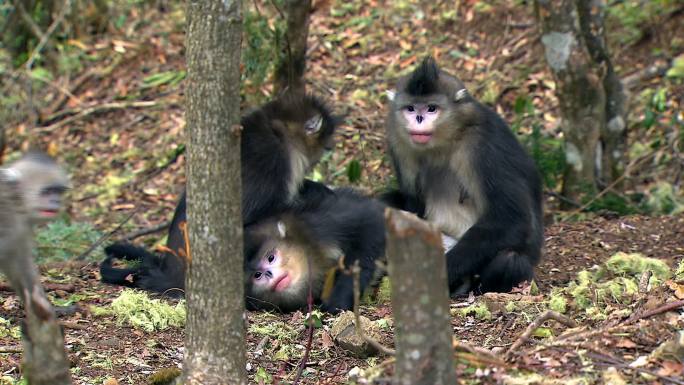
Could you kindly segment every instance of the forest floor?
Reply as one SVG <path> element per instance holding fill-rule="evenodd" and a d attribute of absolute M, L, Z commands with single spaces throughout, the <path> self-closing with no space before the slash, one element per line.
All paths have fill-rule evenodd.
<path fill-rule="evenodd" d="M 89 223 L 108 239 L 78 260 L 97 238 L 66 244 L 67 240 L 54 241 L 47 248 L 38 242 L 40 255 L 67 254 L 69 260 L 41 264 L 46 289 L 55 304 L 75 306 L 75 311 L 61 317 L 76 384 L 145 384 L 153 372 L 182 364 L 184 332 L 182 325 L 146 330 L 116 318 L 110 306 L 123 289 L 100 283 L 97 262 L 102 259 L 101 246 L 130 232 L 168 221 L 184 182 L 183 105 L 184 38 L 182 8 L 161 12 L 156 9 L 130 10 L 129 23 L 102 39 L 73 43 L 81 52 L 79 67 L 51 81 L 69 93 L 54 92 L 58 87 L 46 87 L 39 105 L 40 125 L 34 128 L 24 121 L 9 121 L 9 147 L 15 149 L 36 141 L 53 152 L 70 171 L 75 188 L 70 193 L 69 215 L 74 223 Z M 461 383 L 552 384 L 684 384 L 684 271 L 675 271 L 684 258 L 684 214 L 652 216 L 579 213 L 575 221 L 560 221 L 553 181 L 547 183 L 547 221 L 544 256 L 536 271 L 536 287 L 527 286 L 511 294 L 453 299 L 452 308 L 457 370 Z M 324 96 L 345 119 L 334 151 L 316 170 L 322 181 L 336 185 L 350 185 L 345 168 L 351 161 L 360 161 L 362 174 L 352 185 L 373 193 L 389 182 L 390 168 L 384 153 L 384 91 L 428 52 L 444 66 L 460 76 L 477 97 L 491 105 L 524 137 L 538 124 L 546 134 L 558 134 L 558 104 L 553 93 L 553 81 L 545 66 L 532 6 L 498 1 L 496 6 L 481 6 L 483 2 L 463 1 L 456 10 L 450 2 L 426 2 L 422 7 L 410 2 L 353 1 L 318 1 L 312 19 L 307 79 L 310 92 Z M 684 52 L 684 7 L 650 17 L 636 26 L 641 36 L 627 39 L 634 30 L 621 25 L 610 26 L 616 67 L 628 84 L 631 100 L 630 150 L 649 148 L 650 158 L 631 169 L 624 190 L 647 195 L 658 181 L 679 182 L 684 164 L 681 155 L 682 128 L 673 123 L 684 105 L 684 84 L 666 79 L 659 68 Z M 299 383 L 386 383 L 392 372 L 392 360 L 385 356 L 356 357 L 334 341 L 329 327 L 337 318 L 324 313 L 308 348 L 306 315 L 250 312 L 248 316 L 248 371 L 251 383 L 292 383 L 305 350 L 310 348 L 309 359 Z M 21 376 L 18 325 L 23 313 L 16 297 L 0 279 L 0 384 L 14 384 Z M 393 346 L 393 329 L 390 304 L 381 300 L 362 306 L 362 314 L 374 322 L 381 343 Z M 245 83 L 244 107 L 266 100 L 270 86 L 250 80 Z M 550 308 L 567 316 L 560 322 L 534 323 Z M 664 108 L 654 109 L 652 101 L 660 89 L 667 95 Z M 669 137 L 681 138 L 672 147 L 653 145 L 661 136 Z M 160 241 L 161 233 L 145 237 L 147 245 Z M 520 113 L 520 100 L 530 102 L 531 111 Z M 538 326 L 527 340 L 522 338 L 529 325 Z M 641 124 L 655 111 L 655 124 Z M 271 12 L 267 1 L 260 11 Z"/>

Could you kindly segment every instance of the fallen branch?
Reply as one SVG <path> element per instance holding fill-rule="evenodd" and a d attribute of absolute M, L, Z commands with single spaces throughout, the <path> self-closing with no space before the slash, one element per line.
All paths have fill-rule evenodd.
<path fill-rule="evenodd" d="M 12 345 L 10 346 L 0 346 L 0 353 L 21 353 L 22 351 L 21 347 L 18 345 Z"/>
<path fill-rule="evenodd" d="M 134 231 L 128 233 L 123 235 L 120 239 L 122 241 L 130 241 L 140 237 L 162 231 L 169 228 L 171 224 L 171 221 L 166 221 L 155 226 Z"/>
<path fill-rule="evenodd" d="M 511 346 L 505 354 L 506 358 L 510 357 L 520 346 L 530 339 L 533 332 L 543 324 L 546 320 L 554 320 L 570 328 L 576 327 L 577 323 L 571 319 L 555 311 L 547 310 L 536 319 L 527 327 L 525 331 Z"/>
<path fill-rule="evenodd" d="M 108 239 L 114 234 L 120 230 L 122 226 L 126 223 L 137 213 L 137 209 L 131 212 L 128 217 L 118 224 L 117 227 L 108 233 L 103 235 L 96 241 L 85 251 L 74 259 L 78 261 L 83 260 L 94 250 L 101 244 Z"/>
<path fill-rule="evenodd" d="M 674 310 L 684 306 L 684 300 L 680 300 L 678 301 L 674 301 L 666 303 L 654 309 L 642 312 L 631 317 L 625 321 L 625 324 L 633 323 L 639 320 L 651 317 L 659 314 Z"/>
<path fill-rule="evenodd" d="M 116 102 L 106 103 L 94 106 L 84 107 L 73 111 L 77 111 L 75 114 L 59 122 L 44 127 L 40 127 L 39 129 L 41 133 L 47 133 L 58 129 L 90 115 L 112 110 L 132 108 L 147 108 L 159 106 L 167 103 L 163 101 L 133 101 L 131 102 Z"/>
<path fill-rule="evenodd" d="M 357 260 L 352 267 L 353 281 L 353 290 L 354 298 L 353 309 L 355 320 L 355 329 L 357 334 L 377 350 L 386 355 L 394 356 L 397 352 L 395 350 L 385 346 L 370 336 L 366 335 L 363 331 L 361 325 L 359 306 L 360 298 L 360 268 Z"/>

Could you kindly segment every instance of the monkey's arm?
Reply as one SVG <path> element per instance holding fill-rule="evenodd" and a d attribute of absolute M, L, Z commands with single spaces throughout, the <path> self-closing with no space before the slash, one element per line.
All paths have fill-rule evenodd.
<path fill-rule="evenodd" d="M 398 190 L 389 190 L 379 195 L 378 199 L 390 207 L 414 213 L 420 217 L 424 217 L 425 205 L 417 197 L 406 194 Z"/>
<path fill-rule="evenodd" d="M 538 248 L 532 247 L 530 243 L 535 237 L 530 226 L 530 217 L 531 213 L 524 210 L 524 204 L 517 202 L 509 196 L 499 198 L 495 205 L 473 225 L 447 254 L 447 265 L 450 290 L 455 290 L 464 280 L 480 274 L 483 287 L 481 291 L 508 291 L 515 285 L 523 280 L 531 278 L 533 265 L 538 258 Z M 526 201 L 525 197 L 520 197 L 521 201 Z"/>

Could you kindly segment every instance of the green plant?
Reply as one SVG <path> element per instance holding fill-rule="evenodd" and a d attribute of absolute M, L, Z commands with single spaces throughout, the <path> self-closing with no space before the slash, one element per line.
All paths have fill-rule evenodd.
<path fill-rule="evenodd" d="M 518 134 L 523 144 L 535 162 L 540 173 L 545 187 L 552 189 L 556 187 L 559 182 L 565 166 L 565 158 L 562 141 L 548 133 L 542 132 L 542 126 L 538 123 L 535 109 L 531 99 L 527 96 L 518 96 L 515 101 L 514 106 L 515 118 L 511 126 L 512 131 Z M 531 122 L 531 132 L 527 135 L 522 135 L 523 128 L 527 122 Z"/>
<path fill-rule="evenodd" d="M 91 224 L 78 222 L 70 223 L 64 219 L 59 219 L 36 231 L 35 242 L 35 246 L 37 250 L 37 257 L 39 262 L 64 261 L 79 255 L 99 239 L 101 235 Z M 94 252 L 90 254 L 94 259 L 99 253 Z"/>

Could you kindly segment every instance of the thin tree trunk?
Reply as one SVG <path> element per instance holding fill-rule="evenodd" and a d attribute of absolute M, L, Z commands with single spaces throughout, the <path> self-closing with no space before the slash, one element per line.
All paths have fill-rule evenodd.
<path fill-rule="evenodd" d="M 392 284 L 391 292 L 392 308 L 396 326 L 395 336 L 396 360 L 394 383 L 400 385 L 447 385 L 456 384 L 449 306 L 449 299 L 446 268 L 446 261 L 442 248 L 441 235 L 433 226 L 410 214 L 387 208 L 387 253 L 389 277 Z"/>
<path fill-rule="evenodd" d="M 311 7 L 311 0 L 286 0 L 285 4 L 287 21 L 287 29 L 285 35 L 286 39 L 283 44 L 281 55 L 275 71 L 274 88 L 276 95 L 281 94 L 286 91 L 303 94 L 305 91 L 305 85 L 304 76 L 306 65 L 306 61 L 307 41 L 309 30 Z"/>
<path fill-rule="evenodd" d="M 602 185 L 610 184 L 623 174 L 625 165 L 627 125 L 626 98 L 623 85 L 612 64 L 610 57 L 605 30 L 605 0 L 577 0 L 577 6 L 581 30 L 589 53 L 596 64 L 601 67 L 604 72 L 603 85 L 606 94 L 605 113 L 606 124 L 602 125 L 601 140 L 601 156 L 602 164 L 599 177 Z"/>
<path fill-rule="evenodd" d="M 242 20 L 241 1 L 195 0 L 188 2 L 187 58 L 189 79 L 187 91 L 188 180 L 187 185 L 187 206 L 191 255 L 186 284 L 188 312 L 184 374 L 184 384 L 246 384 L 244 325 L 243 261 L 242 246 L 239 98 L 240 74 L 239 70 Z"/>
<path fill-rule="evenodd" d="M 12 182 L 5 181 L 0 169 L 0 270 L 7 278 L 24 305 L 26 317 L 22 335 L 24 348 L 24 374 L 31 385 L 67 385 L 71 383 L 69 364 L 64 348 L 64 340 L 61 327 L 40 283 L 38 270 L 33 261 L 31 228 L 17 186 Z"/>
<path fill-rule="evenodd" d="M 594 194 L 596 189 L 597 148 L 599 144 L 599 137 L 605 123 L 605 98 L 600 70 L 593 62 L 584 44 L 581 33 L 576 27 L 579 23 L 574 0 L 537 0 L 536 5 L 542 33 L 541 40 L 544 46 L 546 59 L 556 81 L 556 94 L 558 98 L 562 117 L 561 126 L 565 141 L 566 167 L 563 177 L 563 186 L 562 195 L 574 201 L 580 201 L 583 193 Z"/>

